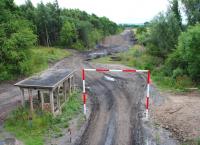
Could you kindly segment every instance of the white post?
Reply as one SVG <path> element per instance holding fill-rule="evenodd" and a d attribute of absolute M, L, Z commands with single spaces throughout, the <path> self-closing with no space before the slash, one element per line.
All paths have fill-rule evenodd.
<path fill-rule="evenodd" d="M 83 88 L 83 99 L 84 107 L 83 105 L 84 109 L 84 114 L 85 116 L 87 112 L 86 107 L 86 96 L 85 83 L 85 71 L 86 70 L 82 69 L 82 74 Z"/>
<path fill-rule="evenodd" d="M 148 71 L 147 78 L 147 90 L 146 103 L 146 119 L 148 119 L 149 109 L 149 103 L 150 89 L 150 71 Z"/>

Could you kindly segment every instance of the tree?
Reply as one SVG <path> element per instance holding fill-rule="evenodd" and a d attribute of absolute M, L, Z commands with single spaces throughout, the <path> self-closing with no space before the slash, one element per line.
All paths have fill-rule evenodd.
<path fill-rule="evenodd" d="M 30 22 L 24 19 L 18 15 L 19 13 L 18 9 L 17 9 L 12 1 L 10 1 L 4 0 L 0 2 L 1 8 L 0 12 L 3 17 L 2 19 L 1 17 L 0 34 L 0 68 L 1 72 L 0 73 L 0 79 L 10 79 L 11 74 L 17 75 L 24 74 L 30 69 L 30 66 L 26 65 L 28 63 L 24 63 L 29 60 L 29 47 L 33 46 L 33 45 L 36 41 L 36 35 L 34 35 L 31 26 Z"/>
<path fill-rule="evenodd" d="M 82 40 L 82 41 L 84 45 L 84 47 L 89 48 L 90 44 L 89 37 L 89 35 L 92 29 L 92 27 L 91 23 L 90 23 L 87 21 L 80 21 L 78 24 L 78 29 L 79 39 Z"/>
<path fill-rule="evenodd" d="M 181 0 L 185 8 L 185 13 L 186 13 L 189 25 L 194 25 L 199 22 L 200 22 L 200 0 Z"/>
<path fill-rule="evenodd" d="M 175 49 L 176 45 L 177 44 L 179 35 L 181 31 L 179 24 L 179 23 L 176 18 L 174 13 L 170 12 L 169 12 L 165 15 L 161 13 L 156 17 L 154 19 L 151 23 L 149 28 L 149 32 L 147 44 L 149 48 L 149 53 L 156 56 L 160 56 L 161 58 L 166 59 L 167 55 L 172 52 L 173 49 Z"/>
<path fill-rule="evenodd" d="M 185 64 L 186 69 L 185 69 L 189 74 L 191 78 L 197 82 L 200 82 L 200 46 L 200 25 L 198 24 L 195 26 L 191 26 L 187 31 L 182 33 L 179 38 L 178 48 L 177 51 L 179 51 L 181 56 L 182 60 L 187 62 L 186 66 Z"/>
<path fill-rule="evenodd" d="M 48 27 L 50 18 L 50 16 L 48 12 L 48 10 L 43 3 L 39 3 L 41 4 L 38 4 L 36 14 L 36 21 L 37 31 L 39 38 L 39 43 L 42 45 L 50 46 L 51 42 L 49 36 L 49 31 Z"/>
<path fill-rule="evenodd" d="M 27 0 L 25 5 L 20 6 L 21 14 L 25 19 L 27 19 L 33 23 L 33 28 L 38 36 L 39 44 L 41 45 L 52 46 L 61 44 L 65 46 L 69 44 L 68 48 L 73 42 L 78 44 L 77 46 L 83 45 L 86 48 L 93 47 L 96 43 L 97 39 L 99 41 L 102 36 L 106 36 L 111 34 L 115 34 L 118 30 L 118 26 L 107 18 L 105 17 L 100 18 L 93 14 L 91 15 L 87 14 L 85 11 L 81 11 L 77 9 L 61 9 L 58 4 L 58 1 L 56 0 L 52 3 L 47 3 L 45 6 L 42 2 L 35 8 L 32 4 L 30 0 Z M 77 31 L 76 38 L 70 38 L 64 32 L 69 25 L 69 33 L 72 32 L 71 29 L 74 29 Z M 72 24 L 73 28 L 71 28 L 70 24 Z M 97 35 L 96 37 L 94 36 L 95 32 Z M 69 22 L 67 25 L 66 21 Z M 59 35 L 62 34 L 62 36 Z"/>
<path fill-rule="evenodd" d="M 176 18 L 179 23 L 180 28 L 182 29 L 182 20 L 180 11 L 179 6 L 179 1 L 177 0 L 172 0 L 171 3 L 171 7 L 170 8 L 171 10 L 174 14 Z"/>
<path fill-rule="evenodd" d="M 32 0 L 26 0 L 24 5 L 22 5 L 20 6 L 21 14 L 23 17 L 30 21 L 34 24 L 35 22 L 35 17 L 36 17 L 35 13 L 35 9 L 31 1 Z"/>
<path fill-rule="evenodd" d="M 68 46 L 69 48 L 75 41 L 76 43 L 77 35 L 76 29 L 74 24 L 67 21 L 66 21 L 63 26 L 60 33 L 60 37 L 61 41 L 60 39 L 62 45 L 64 46 Z"/>

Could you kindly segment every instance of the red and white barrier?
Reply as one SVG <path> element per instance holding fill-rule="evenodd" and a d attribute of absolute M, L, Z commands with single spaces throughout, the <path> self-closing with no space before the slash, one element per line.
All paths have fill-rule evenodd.
<path fill-rule="evenodd" d="M 85 116 L 87 112 L 86 108 L 86 104 L 87 96 L 85 86 L 85 73 L 86 71 L 99 72 L 124 72 L 129 73 L 140 72 L 147 73 L 147 88 L 146 103 L 146 118 L 148 119 L 149 108 L 149 104 L 150 90 L 150 71 L 148 70 L 143 70 L 127 69 L 110 69 L 102 68 L 99 68 L 95 69 L 82 69 L 82 73 L 83 89 L 83 94 L 82 92 L 84 107 L 84 112 Z"/>
<path fill-rule="evenodd" d="M 146 118 L 148 118 L 149 108 L 149 103 L 150 89 L 150 71 L 148 71 L 147 74 L 147 90 L 146 103 Z"/>

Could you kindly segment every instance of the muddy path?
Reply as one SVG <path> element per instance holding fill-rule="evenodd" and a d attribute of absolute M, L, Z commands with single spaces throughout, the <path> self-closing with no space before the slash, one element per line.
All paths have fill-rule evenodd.
<path fill-rule="evenodd" d="M 140 120 L 143 116 L 145 106 L 143 101 L 145 97 L 146 83 L 146 78 L 141 76 L 141 74 L 136 74 L 128 73 L 124 74 L 120 73 L 104 73 L 88 72 L 86 75 L 86 87 L 90 87 L 89 96 L 88 96 L 90 100 L 87 105 L 91 107 L 91 114 L 89 118 L 89 124 L 79 142 L 74 143 L 76 144 L 85 145 L 129 145 L 133 144 L 138 145 L 144 144 L 145 140 L 143 136 L 142 129 L 141 120 Z M 73 57 L 70 62 L 64 60 L 53 67 L 58 68 L 64 68 L 70 65 L 67 63 L 73 63 L 73 67 L 78 69 L 83 68 L 95 68 L 102 67 L 119 69 L 126 68 L 120 65 L 116 66 L 114 65 L 106 66 L 98 64 L 93 64 L 84 60 L 84 55 L 79 55 L 79 57 Z M 81 71 L 76 71 L 78 86 L 81 86 Z M 108 76 L 114 78 L 114 81 L 105 80 L 105 76 Z"/>
<path fill-rule="evenodd" d="M 130 144 L 138 145 L 145 144 L 145 137 L 143 137 L 141 119 L 143 116 L 144 108 L 144 102 L 146 86 L 146 78 L 141 76 L 141 74 L 136 74 L 128 73 L 124 74 L 120 73 L 108 74 L 92 72 L 86 74 L 86 87 L 90 88 L 89 96 L 89 100 L 87 106 L 90 106 L 91 114 L 88 119 L 88 124 L 89 124 L 78 142 L 74 144 L 87 145 L 132 145 Z M 80 68 L 96 68 L 100 67 L 109 68 L 122 69 L 126 67 L 120 65 L 116 66 L 112 65 L 108 66 L 108 65 L 93 64 L 85 60 L 88 54 L 87 52 L 83 54 L 76 54 L 76 57 L 72 57 L 68 63 L 69 58 L 58 63 L 53 67 L 58 68 L 65 68 L 71 66 L 75 69 L 77 69 L 76 75 L 78 86 L 82 86 Z M 107 75 L 115 79 L 114 82 L 104 79 Z M 130 39 L 127 39 L 127 35 L 121 35 L 126 37 L 125 41 L 130 41 Z M 93 50 L 93 51 L 89 53 L 94 53 L 97 51 Z M 123 42 L 127 44 L 131 42 L 129 42 Z"/>
<path fill-rule="evenodd" d="M 91 72 L 86 74 L 86 87 L 90 88 L 87 105 L 89 112 L 91 112 L 87 119 L 88 120 L 87 124 L 88 124 L 81 134 L 80 133 L 79 139 L 72 142 L 76 145 L 140 145 L 147 144 L 147 134 L 144 128 L 143 121 L 145 109 L 145 104 L 146 82 L 146 78 L 144 74 L 134 73 L 118 73 L 120 72 L 112 73 L 103 73 Z M 81 73 L 81 68 L 96 68 L 100 67 L 114 69 L 123 69 L 128 67 L 120 65 L 93 64 L 87 60 L 88 54 L 93 53 L 99 52 L 99 49 L 90 52 L 84 53 L 73 53 L 73 55 L 60 61 L 50 68 L 56 69 L 63 68 L 68 68 L 77 70 L 76 73 L 76 78 L 75 82 L 80 89 L 82 88 Z M 3 109 L 3 105 L 11 105 L 12 101 L 17 104 L 20 98 L 20 92 L 17 88 L 10 84 L 4 85 L 0 85 L 1 90 L 0 95 L 0 102 L 4 102 L 2 106 L 0 103 L 0 114 L 6 114 L 6 109 Z M 130 31 L 126 31 L 119 36 L 121 37 L 113 36 L 121 40 L 119 45 L 111 48 L 114 49 L 121 48 L 120 46 L 121 44 L 126 51 L 132 42 L 132 36 Z M 148 145 L 152 145 L 156 144 L 153 138 Z M 111 77 L 115 81 L 111 81 L 105 78 L 105 76 Z M 108 42 L 116 43 L 110 38 L 109 38 Z M 2 89 L 5 88 L 10 85 L 9 89 Z M 11 97 L 10 101 L 6 97 Z M 168 144 L 173 145 L 173 143 L 163 143 Z M 15 108 L 11 106 L 7 108 Z M 153 132 L 149 131 L 149 135 Z"/>
<path fill-rule="evenodd" d="M 115 75 L 109 74 L 116 80 L 113 82 L 104 79 L 103 74 L 97 74 L 96 79 L 92 80 L 89 76 L 89 79 L 92 81 L 87 84 L 91 87 L 92 93 L 90 97 L 95 97 L 98 101 L 98 107 L 94 108 L 96 109 L 94 115 L 93 113 L 88 127 L 81 141 L 81 145 L 110 145 L 117 144 L 115 145 L 145 144 L 142 136 L 142 129 L 140 129 L 139 110 L 142 104 L 141 102 L 143 98 L 144 94 L 145 85 L 144 80 L 136 75 L 129 74 L 125 75 L 120 74 L 113 74 Z M 142 82 L 140 83 L 136 85 L 136 82 Z M 91 78 L 95 78 L 94 74 Z"/>

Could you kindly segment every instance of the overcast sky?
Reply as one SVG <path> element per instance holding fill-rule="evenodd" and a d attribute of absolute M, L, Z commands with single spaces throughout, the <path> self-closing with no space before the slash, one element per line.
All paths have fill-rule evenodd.
<path fill-rule="evenodd" d="M 117 23 L 143 23 L 150 20 L 157 14 L 162 11 L 166 11 L 169 3 L 168 0 L 58 0 L 60 7 L 65 8 L 77 8 L 81 10 L 83 10 L 89 13 L 89 14 L 93 13 L 99 16 L 105 16 L 107 17 L 111 20 Z M 25 0 L 14 0 L 18 5 L 23 4 Z M 36 7 L 37 3 L 41 2 L 41 0 L 35 0 L 31 0 Z M 49 2 L 53 2 L 55 0 L 42 0 L 45 3 Z"/>

